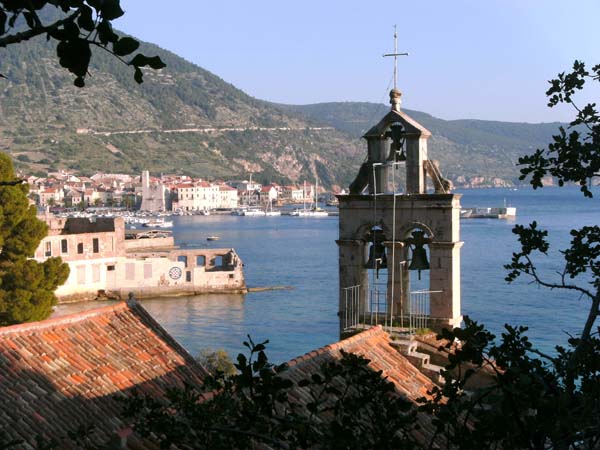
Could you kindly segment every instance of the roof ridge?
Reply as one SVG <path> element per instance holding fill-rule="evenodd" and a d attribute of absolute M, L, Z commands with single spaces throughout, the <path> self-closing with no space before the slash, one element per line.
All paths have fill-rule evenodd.
<path fill-rule="evenodd" d="M 185 359 L 187 364 L 198 368 L 208 376 L 208 371 L 193 357 L 190 352 L 174 338 L 137 300 L 128 300 L 125 305 L 133 312 L 158 334 L 160 334 L 163 341 L 171 346 L 175 350 Z"/>
<path fill-rule="evenodd" d="M 334 351 L 338 349 L 342 349 L 346 346 L 368 339 L 377 334 L 386 334 L 381 325 L 376 325 L 364 331 L 343 340 L 332 343 L 306 353 L 291 360 L 286 363 L 288 367 L 292 367 L 303 362 L 314 358 L 322 354 Z"/>
<path fill-rule="evenodd" d="M 39 321 L 17 324 L 4 327 L 0 327 L 0 336 L 17 332 L 41 330 L 58 325 L 64 325 L 78 322 L 91 317 L 101 316 L 118 311 L 132 308 L 124 301 L 123 301 L 116 304 L 87 310 L 62 316 L 47 319 Z"/>
<path fill-rule="evenodd" d="M 348 338 L 339 341 L 333 344 L 330 344 L 331 349 L 333 350 L 346 347 L 346 346 L 357 343 L 357 342 L 366 340 L 376 334 L 385 334 L 381 325 L 376 325 L 360 333 L 358 333 Z"/>

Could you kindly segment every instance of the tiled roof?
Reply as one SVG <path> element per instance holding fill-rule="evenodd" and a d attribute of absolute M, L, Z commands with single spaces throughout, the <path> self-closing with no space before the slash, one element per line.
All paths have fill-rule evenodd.
<path fill-rule="evenodd" d="M 0 411 L 0 429 L 8 434 L 7 439 L 23 439 L 26 443 L 19 448 L 33 449 L 37 435 L 60 442 L 59 448 L 74 448 L 73 444 L 62 441 L 69 432 L 81 426 L 95 425 L 93 436 L 97 443 L 106 442 L 128 426 L 121 417 L 122 405 L 114 398 L 129 394 L 135 389 L 139 392 L 159 396 L 164 395 L 167 386 L 183 386 L 183 382 L 199 386 L 206 372 L 138 303 L 130 302 L 39 322 L 0 328 L 0 389 L 2 400 Z"/>
<path fill-rule="evenodd" d="M 341 359 L 341 351 L 358 354 L 370 360 L 369 367 L 376 371 L 382 371 L 382 375 L 394 384 L 398 394 L 415 403 L 418 398 L 427 397 L 434 384 L 391 345 L 390 337 L 381 327 L 377 326 L 347 339 L 321 348 L 294 359 L 288 362 L 288 370 L 282 373 L 283 376 L 289 378 L 297 384 L 300 380 L 308 378 L 314 373 L 318 373 L 322 363 Z M 415 431 L 415 438 L 424 444 L 434 435 L 434 428 L 428 417 L 422 416 L 419 421 L 420 429 Z M 296 387 L 293 396 L 296 401 L 310 401 L 311 397 L 307 392 L 302 392 L 308 388 Z"/>
<path fill-rule="evenodd" d="M 191 184 L 182 183 L 180 184 L 176 184 L 171 186 L 172 189 L 183 189 L 192 188 L 195 186 Z"/>

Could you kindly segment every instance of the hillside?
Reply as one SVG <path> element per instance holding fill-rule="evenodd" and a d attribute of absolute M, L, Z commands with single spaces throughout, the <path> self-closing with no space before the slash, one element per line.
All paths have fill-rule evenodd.
<path fill-rule="evenodd" d="M 545 123 L 537 124 L 476 120 L 442 120 L 422 112 L 405 109 L 408 114 L 432 132 L 432 136 L 429 141 L 429 157 L 440 161 L 445 175 L 461 184 L 478 177 L 484 177 L 483 184 L 491 184 L 495 177 L 514 183 L 518 183 L 518 170 L 515 166 L 519 157 L 526 154 L 532 153 L 535 149 L 545 147 L 551 140 L 552 135 L 557 133 L 560 123 Z M 389 110 L 389 106 L 381 104 L 358 102 L 339 102 L 308 105 L 277 105 L 287 111 L 302 114 L 305 118 L 332 126 L 355 137 L 359 137 Z"/>
<path fill-rule="evenodd" d="M 310 180 L 317 174 L 325 185 L 349 182 L 362 155 L 359 143 L 333 128 L 318 126 L 296 113 L 290 113 L 251 97 L 212 74 L 157 46 L 145 44 L 141 47 L 146 54 L 159 54 L 168 67 L 160 72 L 146 71 L 143 85 L 135 84 L 130 69 L 104 53 L 95 54 L 85 89 L 74 88 L 70 75 L 55 62 L 54 49 L 43 38 L 0 51 L 0 70 L 9 80 L 0 80 L 0 149 L 14 155 L 20 169 L 38 173 L 57 168 L 73 168 L 82 173 L 90 173 L 98 170 L 128 172 L 152 171 L 182 173 L 205 177 L 246 177 L 252 171 L 256 180 L 280 182 Z"/>
<path fill-rule="evenodd" d="M 41 39 L 0 50 L 0 70 L 9 80 L 0 79 L 0 150 L 7 151 L 16 159 L 18 168 L 29 173 L 44 173 L 49 169 L 70 168 L 87 175 L 98 170 L 137 173 L 146 168 L 154 173 L 164 172 L 186 174 L 208 178 L 247 177 L 250 172 L 261 182 L 296 182 L 318 176 L 323 186 L 348 185 L 366 154 L 364 143 L 359 138 L 362 132 L 375 123 L 386 113 L 388 106 L 366 103 L 333 103 L 299 106 L 273 104 L 253 98 L 204 69 L 152 44 L 142 44 L 141 50 L 147 54 L 159 54 L 168 67 L 158 72 L 146 71 L 144 84 L 136 85 L 130 69 L 105 53 L 95 54 L 85 89 L 74 88 L 69 74 L 57 64 L 52 45 Z M 446 121 L 412 110 L 411 115 L 432 131 L 430 156 L 441 161 L 444 173 L 459 184 L 496 184 L 516 182 L 518 174 L 515 164 L 518 157 L 546 144 L 558 124 L 537 125 L 470 120 Z"/>

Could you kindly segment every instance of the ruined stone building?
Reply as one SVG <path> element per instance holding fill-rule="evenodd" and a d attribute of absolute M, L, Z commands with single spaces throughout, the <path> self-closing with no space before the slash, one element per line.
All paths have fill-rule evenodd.
<path fill-rule="evenodd" d="M 42 261 L 49 257 L 59 256 L 70 265 L 70 275 L 66 282 L 56 290 L 56 294 L 60 302 L 92 300 L 102 296 L 126 298 L 131 291 L 139 298 L 155 297 L 167 295 L 210 293 L 218 292 L 239 293 L 246 292 L 242 261 L 233 249 L 180 249 L 175 247 L 172 235 L 168 232 L 145 231 L 126 233 L 123 218 L 59 218 L 52 216 L 44 216 L 50 230 L 36 250 L 35 259 Z"/>

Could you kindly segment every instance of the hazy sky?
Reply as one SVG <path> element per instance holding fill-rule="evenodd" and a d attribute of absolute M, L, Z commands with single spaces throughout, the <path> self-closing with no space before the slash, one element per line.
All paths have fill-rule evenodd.
<path fill-rule="evenodd" d="M 399 58 L 399 87 L 403 92 L 403 107 L 424 111 L 445 119 L 472 118 L 531 122 L 569 120 L 573 113 L 567 108 L 546 108 L 547 80 L 570 68 L 574 59 L 581 59 L 591 65 L 600 63 L 600 1 L 552 0 L 423 0 L 415 1 L 261 0 L 202 1 L 198 0 L 120 0 L 126 15 L 114 23 L 118 28 L 176 53 L 210 71 L 255 97 L 280 103 L 301 104 L 334 101 L 387 102 L 393 67 L 392 60 L 381 55 L 393 51 L 393 25 L 398 25 L 399 50 L 410 52 L 411 56 Z M 600 97 L 600 88 L 593 91 L 594 98 Z"/>

